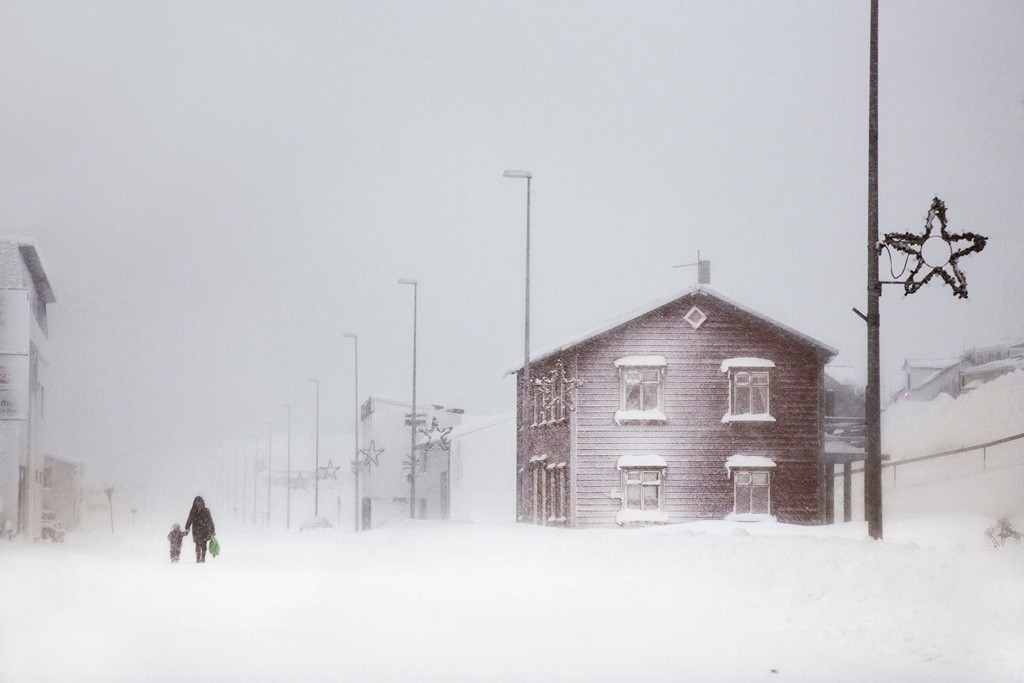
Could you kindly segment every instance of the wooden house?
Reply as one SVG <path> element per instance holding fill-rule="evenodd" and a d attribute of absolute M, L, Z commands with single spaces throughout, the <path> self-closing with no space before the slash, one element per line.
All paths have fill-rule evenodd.
<path fill-rule="evenodd" d="M 530 358 L 531 383 L 525 387 L 523 368 L 518 368 L 517 463 L 517 517 L 520 521 L 574 527 L 601 527 L 680 522 L 707 519 L 776 520 L 790 523 L 813 524 L 825 522 L 824 413 L 824 366 L 837 350 L 701 285 Z"/>

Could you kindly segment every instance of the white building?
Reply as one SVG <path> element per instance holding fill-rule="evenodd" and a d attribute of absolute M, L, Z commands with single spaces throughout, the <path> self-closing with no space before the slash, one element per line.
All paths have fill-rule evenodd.
<path fill-rule="evenodd" d="M 428 404 L 418 406 L 416 497 L 416 519 L 450 520 L 463 522 L 515 521 L 515 413 L 486 417 L 465 415 L 463 410 Z M 371 462 L 363 467 L 362 494 L 362 524 L 364 529 L 380 527 L 391 522 L 408 519 L 410 489 L 408 459 L 411 443 L 411 404 L 377 395 L 363 403 L 361 411 L 361 440 L 364 462 L 368 454 Z M 424 433 L 431 431 L 436 418 L 438 431 L 431 434 L 436 438 L 443 432 L 447 449 L 436 443 L 426 448 L 431 439 Z"/>
<path fill-rule="evenodd" d="M 26 237 L 0 236 L 0 529 L 8 529 L 32 539 L 40 536 L 44 494 L 47 441 L 46 418 L 46 391 L 50 378 L 47 305 L 56 302 L 35 241 Z"/>
<path fill-rule="evenodd" d="M 370 454 L 371 462 L 364 469 L 362 484 L 362 528 L 375 528 L 396 520 L 409 519 L 410 507 L 409 457 L 411 444 L 411 404 L 375 394 L 361 405 L 362 449 Z M 415 511 L 417 519 L 448 519 L 450 514 L 449 451 L 435 447 L 417 452 Z M 430 429 L 435 418 L 440 429 L 453 428 L 461 423 L 463 410 L 436 405 L 416 403 L 418 430 Z M 418 431 L 416 437 L 417 445 L 428 440 L 423 433 Z"/>

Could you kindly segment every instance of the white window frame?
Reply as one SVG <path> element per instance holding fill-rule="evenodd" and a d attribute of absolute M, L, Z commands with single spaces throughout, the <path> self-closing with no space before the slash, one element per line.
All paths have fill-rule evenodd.
<path fill-rule="evenodd" d="M 619 373 L 619 409 L 615 414 L 616 424 L 633 423 L 665 423 L 667 419 L 663 410 L 666 362 L 664 356 L 631 356 L 616 360 L 615 365 Z M 640 384 L 639 406 L 634 407 L 628 404 L 629 386 L 634 383 Z M 645 408 L 650 390 L 655 392 L 654 408 Z M 630 381 L 635 377 L 635 382 Z"/>
<path fill-rule="evenodd" d="M 772 381 L 775 364 L 767 359 L 747 357 L 725 359 L 720 369 L 728 375 L 728 402 L 727 411 L 721 422 L 776 422 L 771 413 L 772 405 Z M 750 411 L 753 393 L 750 389 L 755 386 L 763 386 L 765 397 L 765 411 L 756 413 Z M 742 406 L 737 406 L 738 390 L 742 386 L 747 388 L 747 410 L 741 412 Z M 755 384 L 755 379 L 760 381 Z M 745 380 L 745 384 L 739 384 Z"/>
<path fill-rule="evenodd" d="M 733 489 L 734 497 L 732 518 L 738 518 L 742 517 L 757 518 L 771 517 L 771 469 L 739 469 L 733 473 L 734 484 Z M 764 510 L 754 510 L 754 504 L 755 498 L 754 493 L 755 487 L 764 489 L 763 495 L 766 504 Z M 757 483 L 754 479 L 763 479 L 763 483 Z M 745 500 L 745 505 L 740 505 L 742 496 Z M 741 488 L 745 487 L 746 491 L 741 492 Z M 742 507 L 749 508 L 741 511 Z"/>
<path fill-rule="evenodd" d="M 620 477 L 621 491 L 621 508 L 616 518 L 617 524 L 636 523 L 665 523 L 669 521 L 665 508 L 665 482 L 667 475 L 667 465 L 664 459 L 656 455 L 624 456 L 619 458 L 617 466 L 621 473 Z M 655 488 L 657 501 L 655 506 L 648 506 L 645 489 Z M 638 507 L 630 507 L 630 487 L 636 488 L 638 495 Z"/>

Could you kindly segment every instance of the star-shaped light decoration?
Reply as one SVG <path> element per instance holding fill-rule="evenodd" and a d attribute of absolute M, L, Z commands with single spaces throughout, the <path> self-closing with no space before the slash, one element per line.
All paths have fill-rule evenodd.
<path fill-rule="evenodd" d="M 980 251 L 986 246 L 987 238 L 973 233 L 951 233 L 947 231 L 946 208 L 943 202 L 935 197 L 926 218 L 924 235 L 908 233 L 887 233 L 882 244 L 916 258 L 916 263 L 904 283 L 905 295 L 914 293 L 937 275 L 951 287 L 955 296 L 962 298 L 968 297 L 966 278 L 958 263 L 960 257 Z M 933 234 L 936 220 L 939 225 L 939 235 Z M 927 267 L 927 274 L 918 281 L 918 275 Z M 962 248 L 958 243 L 966 243 Z"/>
<path fill-rule="evenodd" d="M 329 460 L 327 465 L 320 467 L 318 473 L 319 478 L 325 480 L 328 478 L 337 479 L 336 473 L 341 467 L 333 465 L 333 460 Z"/>
<path fill-rule="evenodd" d="M 371 442 L 367 448 L 361 449 L 357 452 L 362 456 L 360 464 L 365 467 L 374 466 L 379 466 L 379 457 L 384 451 L 384 449 L 375 447 L 375 442 L 371 440 Z"/>
<path fill-rule="evenodd" d="M 575 410 L 572 391 L 582 385 L 582 379 L 567 377 L 562 361 L 558 360 L 555 366 L 547 375 L 533 379 L 533 383 L 537 388 L 541 396 L 543 408 L 546 412 L 553 412 L 561 403 L 570 411 Z"/>
<path fill-rule="evenodd" d="M 421 429 L 417 431 L 426 436 L 427 440 L 416 447 L 426 452 L 435 447 L 439 447 L 442 450 L 447 451 L 450 447 L 450 442 L 449 435 L 453 428 L 452 427 L 442 428 L 439 425 L 436 417 L 434 417 L 430 430 Z"/>
<path fill-rule="evenodd" d="M 291 488 L 305 489 L 307 481 L 304 476 L 300 471 L 292 481 Z"/>

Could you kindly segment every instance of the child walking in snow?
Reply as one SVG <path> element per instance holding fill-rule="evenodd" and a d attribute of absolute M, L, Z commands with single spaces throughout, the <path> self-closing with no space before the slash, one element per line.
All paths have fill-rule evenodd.
<path fill-rule="evenodd" d="M 179 524 L 175 523 L 172 528 L 167 537 L 170 542 L 170 554 L 171 562 L 179 562 L 180 554 L 183 538 L 187 535 L 188 531 L 182 531 Z"/>

